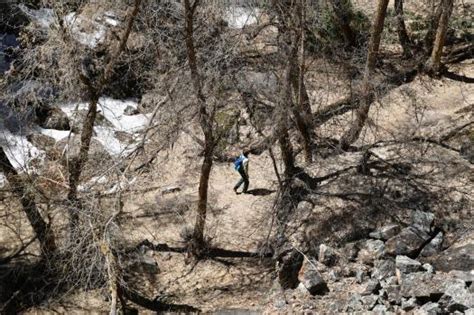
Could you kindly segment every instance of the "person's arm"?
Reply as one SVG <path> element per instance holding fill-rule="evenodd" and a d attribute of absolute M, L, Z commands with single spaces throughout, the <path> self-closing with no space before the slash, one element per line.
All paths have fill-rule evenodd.
<path fill-rule="evenodd" d="M 247 176 L 248 177 L 249 175 L 248 170 L 249 160 L 247 157 L 245 160 L 244 158 L 243 164 L 245 173 Z"/>

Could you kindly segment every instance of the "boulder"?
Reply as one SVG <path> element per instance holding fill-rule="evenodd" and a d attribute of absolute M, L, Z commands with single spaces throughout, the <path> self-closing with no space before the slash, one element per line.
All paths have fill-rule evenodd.
<path fill-rule="evenodd" d="M 70 130 L 71 128 L 69 120 L 66 114 L 62 110 L 57 107 L 41 107 L 36 110 L 37 120 L 38 125 L 46 129 L 66 130 Z"/>
<path fill-rule="evenodd" d="M 405 311 L 410 311 L 414 309 L 414 308 L 418 306 L 416 298 L 412 297 L 407 299 L 406 298 L 402 298 L 401 305 L 402 310 Z"/>
<path fill-rule="evenodd" d="M 377 294 L 381 287 L 379 281 L 375 279 L 370 279 L 370 280 L 363 284 L 363 288 L 360 294 L 364 296 L 365 295 Z"/>
<path fill-rule="evenodd" d="M 338 255 L 334 249 L 324 244 L 320 244 L 319 250 L 318 261 L 323 264 L 329 267 L 334 266 L 337 262 L 339 259 Z"/>
<path fill-rule="evenodd" d="M 374 263 L 374 267 L 372 273 L 372 278 L 379 280 L 379 281 L 395 275 L 395 263 L 391 260 L 379 260 Z"/>
<path fill-rule="evenodd" d="M 386 249 L 386 253 L 390 255 L 404 255 L 411 256 L 417 253 L 425 242 L 429 240 L 430 236 L 425 232 L 414 227 L 411 226 L 404 229 L 397 235 L 389 239 L 385 244 Z"/>
<path fill-rule="evenodd" d="M 464 281 L 458 279 L 454 279 L 447 282 L 444 290 L 444 294 L 438 302 L 447 310 L 452 313 L 456 311 L 464 312 L 466 310 L 470 308 L 474 308 L 474 294 L 469 291 Z"/>
<path fill-rule="evenodd" d="M 411 297 L 422 298 L 430 298 L 430 296 L 441 296 L 443 292 L 442 288 L 445 281 L 443 277 L 427 273 L 421 272 L 415 272 L 417 273 L 402 274 L 400 281 L 400 292 L 402 296 L 407 298 Z"/>
<path fill-rule="evenodd" d="M 362 243 L 361 249 L 358 254 L 358 258 L 357 259 L 362 262 L 367 264 L 371 264 L 374 260 L 376 260 L 380 258 L 384 255 L 385 251 L 385 246 L 382 240 L 367 240 L 363 245 Z"/>
<path fill-rule="evenodd" d="M 410 273 L 420 271 L 422 266 L 420 262 L 417 261 L 406 256 L 400 255 L 398 255 L 395 261 L 396 267 L 400 272 L 405 273 Z"/>
<path fill-rule="evenodd" d="M 474 282 L 474 270 L 467 271 L 457 270 L 453 270 L 449 272 L 449 275 L 453 277 L 454 278 L 462 280 L 467 283 L 471 283 Z"/>
<path fill-rule="evenodd" d="M 387 240 L 400 232 L 400 228 L 399 225 L 395 224 L 390 224 L 392 225 L 388 225 L 381 228 L 376 231 L 370 233 L 369 236 L 372 238 L 386 241 Z"/>
<path fill-rule="evenodd" d="M 412 226 L 421 231 L 423 231 L 426 233 L 430 233 L 431 231 L 431 227 L 434 220 L 434 214 L 430 212 L 424 212 L 418 210 L 413 213 L 412 218 Z"/>
<path fill-rule="evenodd" d="M 138 109 L 130 105 L 128 105 L 124 110 L 124 115 L 126 115 L 130 116 L 139 114 L 141 112 Z"/>
<path fill-rule="evenodd" d="M 436 254 L 440 252 L 442 247 L 443 240 L 443 236 L 444 236 L 443 232 L 439 232 L 422 250 L 420 254 L 420 256 L 424 257 L 428 257 Z"/>
<path fill-rule="evenodd" d="M 428 258 L 428 262 L 432 264 L 436 270 L 447 272 L 454 270 L 469 271 L 474 270 L 474 243 L 470 243 L 462 246 L 456 247 L 452 247 L 444 251 L 437 255 L 432 256 Z"/>
<path fill-rule="evenodd" d="M 298 279 L 308 291 L 312 295 L 323 295 L 330 291 L 326 283 L 323 279 L 318 271 L 312 263 L 308 260 L 304 258 L 303 264 L 298 274 Z"/>
<path fill-rule="evenodd" d="M 442 314 L 442 311 L 438 303 L 430 302 L 429 302 L 425 304 L 419 309 L 414 311 L 413 315 L 431 315 Z"/>
<path fill-rule="evenodd" d="M 280 284 L 283 289 L 295 289 L 298 285 L 300 281 L 300 272 L 302 278 L 307 269 L 308 261 L 305 266 L 303 263 L 303 255 L 299 252 L 293 249 L 291 249 L 278 254 L 278 263 L 277 267 L 278 279 Z"/>

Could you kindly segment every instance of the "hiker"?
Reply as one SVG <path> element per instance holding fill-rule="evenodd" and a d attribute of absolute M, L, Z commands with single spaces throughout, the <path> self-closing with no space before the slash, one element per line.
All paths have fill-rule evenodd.
<path fill-rule="evenodd" d="M 238 156 L 234 162 L 234 167 L 239 173 L 241 177 L 241 178 L 234 187 L 233 189 L 236 194 L 238 194 L 237 190 L 243 183 L 244 185 L 242 192 L 243 193 L 247 193 L 248 188 L 249 184 L 248 168 L 249 158 L 249 153 L 251 153 L 247 150 L 242 152 L 242 153 L 239 157 Z"/>

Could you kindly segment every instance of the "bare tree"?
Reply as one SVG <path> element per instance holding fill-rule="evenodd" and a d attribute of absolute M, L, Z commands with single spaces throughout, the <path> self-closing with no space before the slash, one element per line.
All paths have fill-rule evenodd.
<path fill-rule="evenodd" d="M 379 0 L 378 3 L 375 17 L 371 30 L 371 36 L 369 44 L 364 76 L 361 88 L 361 105 L 357 110 L 355 119 L 350 127 L 340 139 L 340 147 L 345 150 L 354 142 L 358 139 L 367 118 L 370 107 L 373 97 L 372 98 L 371 78 L 375 68 L 382 33 L 388 4 L 389 0 Z"/>
<path fill-rule="evenodd" d="M 84 67 L 85 59 L 81 65 L 83 68 L 80 72 L 80 79 L 87 88 L 89 101 L 89 105 L 82 129 L 80 150 L 78 156 L 73 158 L 69 165 L 69 186 L 68 199 L 71 203 L 71 207 L 69 211 L 70 215 L 70 230 L 72 233 L 78 222 L 78 214 L 77 212 L 79 207 L 77 195 L 77 189 L 83 168 L 88 159 L 88 155 L 97 113 L 97 107 L 99 99 L 105 87 L 108 83 L 112 74 L 114 66 L 121 54 L 125 48 L 128 39 L 133 26 L 134 21 L 139 11 L 141 0 L 135 0 L 133 9 L 129 15 L 126 27 L 118 44 L 114 49 L 109 58 L 101 75 L 96 81 L 91 78 Z"/>
<path fill-rule="evenodd" d="M 449 20 L 453 10 L 453 0 L 442 0 L 441 5 L 441 9 L 442 11 L 439 20 L 437 28 L 436 35 L 430 58 L 426 65 L 426 70 L 431 73 L 438 73 L 441 68 L 441 58 L 445 41 L 447 31 L 449 24 Z"/>
<path fill-rule="evenodd" d="M 404 14 L 403 4 L 403 0 L 395 0 L 394 5 L 397 27 L 397 31 L 400 43 L 402 47 L 404 56 L 406 57 L 410 57 L 412 55 L 411 50 L 412 43 L 407 31 L 405 23 Z"/>

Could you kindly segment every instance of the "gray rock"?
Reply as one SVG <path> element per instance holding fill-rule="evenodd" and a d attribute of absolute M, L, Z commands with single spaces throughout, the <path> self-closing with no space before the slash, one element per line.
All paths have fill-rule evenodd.
<path fill-rule="evenodd" d="M 330 291 L 326 283 L 323 279 L 318 271 L 307 259 L 305 259 L 301 268 L 298 275 L 298 279 L 308 291 L 312 295 L 323 295 Z"/>
<path fill-rule="evenodd" d="M 429 257 L 428 261 L 434 266 L 437 271 L 441 271 L 448 272 L 452 270 L 456 270 L 469 271 L 474 270 L 474 243 L 470 243 L 463 246 L 456 247 L 452 247 L 444 251 L 437 255 Z"/>
<path fill-rule="evenodd" d="M 381 280 L 391 276 L 395 275 L 395 263 L 391 260 L 379 260 L 374 263 L 374 266 L 372 274 L 372 278 L 379 280 Z"/>
<path fill-rule="evenodd" d="M 401 307 L 403 311 L 409 311 L 413 309 L 418 306 L 416 298 L 412 297 L 408 299 L 402 298 L 402 300 Z"/>
<path fill-rule="evenodd" d="M 336 270 L 330 270 L 328 274 L 328 279 L 329 277 L 330 281 L 336 282 L 340 280 L 341 275 L 339 274 L 341 273 Z"/>
<path fill-rule="evenodd" d="M 366 264 L 371 263 L 375 260 L 376 260 L 380 258 L 384 255 L 385 251 L 385 246 L 383 241 L 379 240 L 367 240 L 362 246 L 362 247 L 358 254 L 358 260 Z"/>
<path fill-rule="evenodd" d="M 356 270 L 356 275 L 355 273 L 356 281 L 359 283 L 363 283 L 368 275 L 368 272 L 365 270 L 361 268 L 360 268 Z"/>
<path fill-rule="evenodd" d="M 375 306 L 372 310 L 373 313 L 376 314 L 385 314 L 388 310 L 386 306 L 381 304 L 379 304 Z"/>
<path fill-rule="evenodd" d="M 138 109 L 130 105 L 128 105 L 124 110 L 124 115 L 126 115 L 130 116 L 139 114 L 141 112 Z"/>
<path fill-rule="evenodd" d="M 42 127 L 47 129 L 66 130 L 70 130 L 70 123 L 68 118 L 66 114 L 60 109 L 56 107 L 52 107 L 44 110 L 38 118 L 38 124 Z"/>
<path fill-rule="evenodd" d="M 430 237 L 426 232 L 417 229 L 413 227 L 408 227 L 403 229 L 399 234 L 391 238 L 385 243 L 386 253 L 390 255 L 405 255 L 410 256 L 414 254 L 419 251 L 421 247 Z"/>
<path fill-rule="evenodd" d="M 417 261 L 406 256 L 400 255 L 399 254 L 396 258 L 396 267 L 400 272 L 405 273 L 409 273 L 416 272 L 420 270 L 421 270 L 421 263 Z"/>
<path fill-rule="evenodd" d="M 348 260 L 351 261 L 355 261 L 356 258 L 359 251 L 359 248 L 357 244 L 355 243 L 347 243 L 343 248 L 343 253 Z"/>
<path fill-rule="evenodd" d="M 463 313 L 466 315 L 474 315 L 474 308 L 472 308 L 467 310 Z"/>
<path fill-rule="evenodd" d="M 362 299 L 362 298 L 359 294 L 355 294 L 351 296 L 346 305 L 345 310 L 347 312 L 355 312 L 364 310 Z"/>
<path fill-rule="evenodd" d="M 382 287 L 384 288 L 388 286 L 397 285 L 399 284 L 398 278 L 395 276 L 392 276 L 385 278 L 380 281 Z"/>
<path fill-rule="evenodd" d="M 339 258 L 338 255 L 334 249 L 324 244 L 320 244 L 319 252 L 318 261 L 323 264 L 330 267 L 330 266 L 334 266 L 337 262 Z"/>
<path fill-rule="evenodd" d="M 364 309 L 370 310 L 377 304 L 378 300 L 378 296 L 376 295 L 367 295 L 361 297 L 362 304 L 364 305 Z"/>
<path fill-rule="evenodd" d="M 430 212 L 425 212 L 417 210 L 413 213 L 412 220 L 412 225 L 417 229 L 426 233 L 430 233 L 431 232 L 431 228 L 434 218 L 434 214 Z"/>
<path fill-rule="evenodd" d="M 434 273 L 434 269 L 432 265 L 428 263 L 426 263 L 422 265 L 422 267 L 426 272 L 430 273 Z"/>
<path fill-rule="evenodd" d="M 401 274 L 400 285 L 400 292 L 402 296 L 407 298 L 412 297 L 424 298 L 428 298 L 433 295 L 443 295 L 443 286 L 445 282 L 445 278 L 439 275 L 435 275 L 427 273 L 421 272 L 405 274 Z"/>
<path fill-rule="evenodd" d="M 460 151 L 460 155 L 471 163 L 474 163 L 474 142 L 472 141 L 466 141 L 461 144 Z"/>
<path fill-rule="evenodd" d="M 395 304 L 400 305 L 402 301 L 402 297 L 400 291 L 400 286 L 398 285 L 390 285 L 384 288 L 386 291 L 387 295 L 387 299 L 391 304 Z"/>
<path fill-rule="evenodd" d="M 379 281 L 374 279 L 370 279 L 370 280 L 366 282 L 363 286 L 363 290 L 361 291 L 361 295 L 369 295 L 378 293 L 379 289 L 380 291 L 381 286 Z"/>
<path fill-rule="evenodd" d="M 442 312 L 441 308 L 440 308 L 438 303 L 430 302 L 429 302 L 425 304 L 418 310 L 416 310 L 415 309 L 414 314 L 419 315 L 432 315 L 441 314 Z"/>
<path fill-rule="evenodd" d="M 444 294 L 438 302 L 445 307 L 449 312 L 461 311 L 463 312 L 470 308 L 474 308 L 474 293 L 469 292 L 464 281 L 457 279 L 453 279 L 447 283 L 444 292 Z"/>
<path fill-rule="evenodd" d="M 391 224 L 383 227 L 376 231 L 370 233 L 369 236 L 376 239 L 383 240 L 387 240 L 392 237 L 396 235 L 400 232 L 400 228 L 399 225 L 395 224 Z"/>
<path fill-rule="evenodd" d="M 422 250 L 420 254 L 420 256 L 425 257 L 429 257 L 438 253 L 441 251 L 443 240 L 443 236 L 444 238 L 443 232 L 439 232 Z"/>
<path fill-rule="evenodd" d="M 448 274 L 457 279 L 463 280 L 465 282 L 474 282 L 474 270 L 467 271 L 457 270 L 453 270 L 449 272 L 450 273 Z"/>

